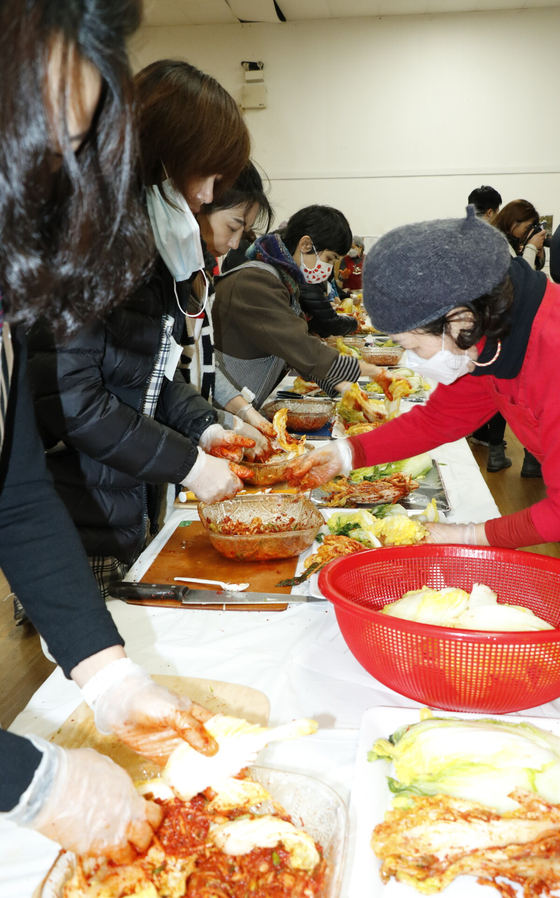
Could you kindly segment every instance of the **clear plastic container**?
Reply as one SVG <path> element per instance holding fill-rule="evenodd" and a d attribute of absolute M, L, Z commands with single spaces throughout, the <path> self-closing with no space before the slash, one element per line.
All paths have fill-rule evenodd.
<path fill-rule="evenodd" d="M 296 556 L 311 546 L 323 522 L 321 514 L 310 500 L 303 496 L 274 494 L 265 496 L 251 495 L 238 497 L 209 505 L 199 502 L 198 509 L 199 516 L 215 549 L 230 560 L 265 561 Z M 219 532 L 224 529 L 230 530 L 236 524 L 251 525 L 255 518 L 261 519 L 263 531 L 250 534 L 235 534 Z"/>
<path fill-rule="evenodd" d="M 271 402 L 262 407 L 261 412 L 271 422 L 275 413 L 283 408 L 288 408 L 287 423 L 287 430 L 299 433 L 319 430 L 333 417 L 335 402 L 330 400 L 285 399 Z"/>
<path fill-rule="evenodd" d="M 320 898 L 339 898 L 342 883 L 347 837 L 347 810 L 344 802 L 329 786 L 310 776 L 262 767 L 252 767 L 250 776 L 263 785 L 291 816 L 295 826 L 301 827 L 317 842 L 321 845 L 329 865 L 326 884 Z M 64 886 L 73 874 L 76 856 L 69 852 L 61 852 L 42 885 L 33 898 L 62 898 Z M 262 804 L 260 813 L 271 813 L 274 809 Z"/>

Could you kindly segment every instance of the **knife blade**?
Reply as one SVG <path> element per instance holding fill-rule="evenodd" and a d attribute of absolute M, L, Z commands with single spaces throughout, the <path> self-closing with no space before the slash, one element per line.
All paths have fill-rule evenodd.
<path fill-rule="evenodd" d="M 108 585 L 109 595 L 115 598 L 123 600 L 130 599 L 173 599 L 185 605 L 194 604 L 215 605 L 276 604 L 318 602 L 326 601 L 325 599 L 301 594 L 282 594 L 251 592 L 229 592 L 225 590 L 211 590 L 193 589 L 189 587 L 169 584 L 161 584 L 141 583 L 133 581 L 114 581 Z"/>

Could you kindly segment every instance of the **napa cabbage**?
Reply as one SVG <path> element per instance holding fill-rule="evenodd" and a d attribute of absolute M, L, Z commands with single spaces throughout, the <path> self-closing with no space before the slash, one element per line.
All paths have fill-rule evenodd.
<path fill-rule="evenodd" d="M 396 473 L 402 473 L 410 476 L 415 479 L 425 476 L 432 468 L 432 461 L 431 457 L 427 452 L 420 455 L 390 463 L 383 464 L 355 469 L 350 472 L 349 479 L 355 482 L 360 482 L 364 480 L 373 481 L 389 476 Z"/>
<path fill-rule="evenodd" d="M 455 718 L 435 718 L 431 717 L 413 725 L 400 728 L 388 739 L 377 739 L 368 755 L 369 760 L 387 759 L 393 762 L 395 775 L 388 780 L 390 789 L 397 796 L 394 802 L 397 806 L 406 806 L 414 796 L 430 796 L 442 794 L 477 802 L 501 813 L 518 809 L 520 804 L 509 796 L 517 787 L 532 792 L 553 804 L 560 804 L 560 737 L 529 723 L 516 723 L 492 719 L 462 720 Z"/>

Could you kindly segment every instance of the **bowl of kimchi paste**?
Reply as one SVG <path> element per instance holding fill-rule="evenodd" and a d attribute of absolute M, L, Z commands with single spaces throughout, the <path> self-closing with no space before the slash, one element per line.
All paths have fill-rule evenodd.
<path fill-rule="evenodd" d="M 322 515 L 307 497 L 298 495 L 272 494 L 242 496 L 209 505 L 199 502 L 198 509 L 199 517 L 215 549 L 229 559 L 248 561 L 266 561 L 296 556 L 311 546 L 323 522 Z"/>

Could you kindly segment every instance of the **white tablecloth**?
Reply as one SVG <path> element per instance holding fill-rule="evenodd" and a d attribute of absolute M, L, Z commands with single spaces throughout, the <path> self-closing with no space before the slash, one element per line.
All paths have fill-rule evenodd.
<path fill-rule="evenodd" d="M 346 800 L 350 792 L 360 721 L 365 711 L 380 704 L 412 708 L 416 703 L 395 693 L 373 679 L 350 654 L 340 634 L 333 609 L 327 602 L 291 606 L 284 612 L 228 612 L 143 608 L 111 600 L 108 605 L 124 638 L 128 654 L 152 673 L 197 676 L 224 680 L 256 687 L 268 695 L 271 703 L 271 722 L 278 723 L 301 716 L 316 718 L 321 728 L 317 736 L 268 748 L 259 759 L 263 764 L 317 776 L 333 787 Z M 485 521 L 499 513 L 465 439 L 436 449 L 432 454 L 439 462 L 453 510 L 448 521 Z M 0 898 L 28 898 L 57 853 L 57 847 L 42 836 L 4 824 L 0 824 Z M 36 693 L 9 729 L 20 734 L 33 732 L 46 737 L 59 727 L 82 700 L 78 688 L 57 669 Z M 163 530 L 131 570 L 130 579 L 140 578 L 180 521 L 195 515 L 194 508 L 175 511 Z M 560 717 L 560 701 L 525 713 L 540 716 Z M 351 837 L 346 867 L 351 868 L 352 846 Z M 344 898 L 348 896 L 348 879 L 343 890 Z"/>

